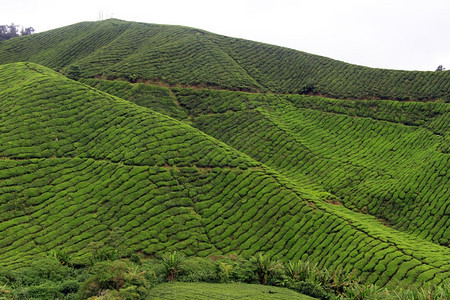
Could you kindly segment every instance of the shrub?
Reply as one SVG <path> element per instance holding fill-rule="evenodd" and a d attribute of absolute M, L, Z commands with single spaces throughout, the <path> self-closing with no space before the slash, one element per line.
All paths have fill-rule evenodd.
<path fill-rule="evenodd" d="M 238 257 L 234 261 L 230 261 L 230 265 L 232 265 L 233 266 L 231 272 L 230 271 L 230 276 L 233 281 L 248 283 L 255 283 L 259 281 L 256 277 L 254 267 L 249 261 L 249 260 Z"/>
<path fill-rule="evenodd" d="M 53 259 L 48 257 L 40 258 L 33 261 L 30 266 L 21 270 L 16 273 L 16 280 L 20 281 L 26 285 L 36 285 L 41 283 L 45 280 L 56 281 L 60 281 L 69 276 L 73 273 L 73 269 L 66 266 L 61 265 L 59 261 Z"/>
<path fill-rule="evenodd" d="M 298 292 L 302 294 L 324 300 L 330 299 L 334 299 L 334 295 L 326 291 L 324 288 L 319 285 L 315 284 L 311 282 L 297 281 L 291 281 L 285 285 L 288 288 Z"/>
<path fill-rule="evenodd" d="M 71 256 L 69 255 L 65 249 L 59 249 L 60 248 L 50 251 L 48 256 L 60 262 L 61 265 L 73 266 L 73 260 Z"/>
<path fill-rule="evenodd" d="M 284 265 L 284 269 L 286 273 L 286 275 L 290 277 L 299 281 L 302 281 L 314 283 L 323 283 L 324 271 L 321 273 L 316 264 L 313 264 L 309 261 L 302 261 L 292 262 L 290 261 Z"/>
<path fill-rule="evenodd" d="M 57 283 L 51 282 L 45 282 L 45 283 L 38 285 L 22 287 L 14 290 L 11 294 L 12 299 L 55 299 L 59 298 L 63 296 Z"/>
<path fill-rule="evenodd" d="M 81 284 L 78 293 L 78 297 L 85 299 L 94 296 L 108 295 L 108 297 L 114 297 L 118 295 L 124 299 L 137 299 L 144 298 L 148 292 L 151 284 L 151 280 L 152 276 L 146 275 L 146 271 L 141 271 L 139 267 L 133 267 L 122 261 L 105 261 L 96 263 L 92 268 L 90 272 L 92 275 L 85 281 Z"/>
<path fill-rule="evenodd" d="M 78 66 L 72 65 L 71 65 L 67 71 L 67 77 L 74 80 L 78 80 L 79 79 L 81 75 L 80 68 Z"/>
<path fill-rule="evenodd" d="M 332 291 L 337 295 L 343 295 L 345 289 L 353 284 L 355 280 L 355 272 L 349 272 L 339 268 L 334 269 L 320 268 L 308 261 L 289 261 L 283 265 L 284 272 L 286 277 L 292 280 L 297 281 L 310 283 L 317 286 L 320 286 L 327 291 Z"/>
<path fill-rule="evenodd" d="M 233 271 L 233 267 L 231 264 L 224 261 L 218 261 L 216 264 L 216 277 L 218 280 L 218 281 L 222 283 L 229 282 L 231 278 L 231 272 Z"/>
<path fill-rule="evenodd" d="M 178 281 L 191 282 L 218 282 L 218 275 L 216 269 L 216 264 L 208 259 L 202 258 L 189 258 L 184 260 L 180 268 L 180 276 L 178 276 Z"/>
<path fill-rule="evenodd" d="M 355 271 L 349 272 L 345 271 L 341 268 L 337 268 L 333 270 L 328 270 L 322 267 L 322 274 L 325 275 L 321 277 L 322 284 L 328 288 L 333 290 L 336 294 L 340 294 L 344 293 L 345 288 L 349 286 L 354 282 L 355 278 Z"/>
<path fill-rule="evenodd" d="M 133 253 L 132 255 L 131 253 L 130 260 L 130 261 L 136 264 L 141 265 L 142 263 L 139 256 L 135 253 Z"/>

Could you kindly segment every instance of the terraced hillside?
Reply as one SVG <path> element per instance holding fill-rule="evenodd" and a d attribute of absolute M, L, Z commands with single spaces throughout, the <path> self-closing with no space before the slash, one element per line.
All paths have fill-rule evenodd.
<path fill-rule="evenodd" d="M 121 78 L 133 81 L 153 81 L 173 85 L 186 85 L 205 86 L 235 90 L 268 91 L 280 93 L 321 94 L 339 98 L 381 98 L 405 100 L 410 99 L 437 99 L 450 100 L 450 72 L 417 72 L 376 69 L 358 66 L 286 48 L 222 36 L 196 29 L 186 27 L 135 23 L 111 19 L 99 22 L 85 22 L 29 36 L 4 41 L 0 45 L 0 64 L 23 61 L 31 61 L 68 74 L 80 73 L 81 77 L 89 78 L 99 76 L 107 78 Z"/>
<path fill-rule="evenodd" d="M 176 89 L 176 96 L 180 104 L 188 108 L 194 126 L 274 169 L 302 186 L 329 192 L 338 197 L 329 200 L 341 202 L 347 207 L 377 216 L 396 228 L 422 237 L 446 246 L 450 245 L 450 205 L 449 146 L 448 132 L 450 108 L 448 104 L 436 103 L 411 103 L 337 100 L 296 96 L 277 96 L 204 90 Z"/>
<path fill-rule="evenodd" d="M 174 101 L 181 106 L 177 110 L 190 115 L 189 122 L 201 130 L 234 147 L 283 174 L 303 187 L 308 187 L 317 191 L 327 191 L 338 197 L 330 200 L 344 203 L 347 207 L 377 216 L 396 228 L 447 246 L 450 240 L 448 201 L 450 197 L 449 184 L 449 142 L 448 135 L 449 105 L 442 103 L 401 102 L 389 101 L 352 101 L 293 95 L 281 96 L 225 91 L 200 90 L 175 88 L 164 93 L 173 95 Z M 120 96 L 119 90 L 139 89 L 140 85 L 91 79 L 82 82 Z M 124 98 L 137 100 L 140 93 L 131 92 Z M 159 102 L 149 101 L 146 106 L 160 107 Z M 167 106 L 167 115 L 174 110 Z"/>
<path fill-rule="evenodd" d="M 210 97 L 204 97 L 206 91 L 149 88 L 145 92 L 161 94 L 176 100 L 168 109 L 181 119 L 190 114 L 189 122 L 229 143 L 228 145 L 183 122 L 69 79 L 44 67 L 31 63 L 17 63 L 0 66 L 0 199 L 0 260 L 2 267 L 17 268 L 28 263 L 33 257 L 57 248 L 65 249 L 83 261 L 90 243 L 105 241 L 116 227 L 125 231 L 123 242 L 129 254 L 137 250 L 152 256 L 176 249 L 201 256 L 230 253 L 249 255 L 262 251 L 277 259 L 310 259 L 326 267 L 356 268 L 361 279 L 381 285 L 432 283 L 441 283 L 450 277 L 450 252 L 448 247 L 438 245 L 421 237 L 386 227 L 370 215 L 359 213 L 329 202 L 334 196 L 328 192 L 327 162 L 338 171 L 339 164 L 330 159 L 311 164 L 328 153 L 319 153 L 306 133 L 304 140 L 294 134 L 292 128 L 297 126 L 294 105 L 301 103 L 274 96 L 212 91 Z M 241 123 L 229 124 L 236 116 L 242 116 L 242 123 L 248 122 L 256 115 L 255 122 L 278 122 L 271 131 L 263 127 L 250 127 L 242 133 L 234 132 Z M 431 134 L 417 148 L 418 152 L 433 142 L 433 159 L 438 161 L 444 153 L 437 149 L 442 139 Z M 286 151 L 304 151 L 300 142 L 310 147 L 309 151 L 298 153 L 299 167 L 306 167 L 318 176 L 307 175 L 306 169 L 298 170 L 288 166 L 293 155 Z M 248 149 L 243 139 L 250 138 L 259 131 L 261 140 L 260 155 Z M 214 118 L 229 126 L 220 136 Z M 348 163 L 343 166 L 351 172 L 361 167 Z M 439 124 L 439 116 L 424 121 L 428 124 Z M 160 102 L 150 101 L 144 106 L 159 106 Z M 255 105 L 259 103 L 271 103 L 273 108 Z M 305 128 L 314 118 L 305 118 Z M 229 103 L 220 100 L 226 95 Z M 288 117 L 278 117 L 284 111 Z M 400 151 L 396 157 L 401 158 L 404 154 Z M 318 134 L 326 130 L 318 128 Z"/>

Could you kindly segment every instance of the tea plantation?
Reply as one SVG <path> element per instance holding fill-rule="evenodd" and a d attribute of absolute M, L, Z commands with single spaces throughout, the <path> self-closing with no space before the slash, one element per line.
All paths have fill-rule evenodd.
<path fill-rule="evenodd" d="M 426 100 L 437 99 L 450 100 L 450 72 L 419 72 L 376 69 L 353 65 L 323 57 L 277 46 L 217 35 L 201 30 L 186 27 L 137 23 L 111 19 L 100 22 L 85 22 L 17 39 L 11 39 L 0 44 L 0 64 L 24 61 L 31 61 L 70 75 L 85 77 L 121 78 L 133 81 L 137 80 L 155 82 L 171 85 L 205 86 L 235 90 L 266 91 L 281 93 L 314 93 L 339 98 L 399 99 L 403 100 L 414 99 Z"/>
<path fill-rule="evenodd" d="M 102 247 L 113 249 L 120 258 L 160 258 L 172 250 L 204 259 L 234 255 L 244 258 L 255 257 L 261 253 L 273 261 L 288 262 L 308 261 L 323 269 L 353 271 L 361 283 L 390 288 L 398 287 L 443 286 L 450 281 L 450 103 L 450 72 L 409 72 L 366 68 L 280 47 L 226 37 L 187 27 L 134 23 L 111 19 L 106 21 L 81 23 L 0 43 L 0 300 L 7 272 L 18 272 L 29 267 L 32 262 L 56 252 L 63 265 L 62 253 L 71 257 L 70 265 L 82 268 L 92 265 Z M 152 292 L 161 293 L 162 286 Z M 177 285 L 170 293 L 178 293 Z"/>
<path fill-rule="evenodd" d="M 360 101 L 336 100 L 296 96 L 274 96 L 239 93 L 227 107 L 229 92 L 209 91 L 179 90 L 177 94 L 179 103 L 191 107 L 189 113 L 194 114 L 192 121 L 196 127 L 283 174 L 301 186 L 310 186 L 319 190 L 323 189 L 339 197 L 345 206 L 359 211 L 376 215 L 395 227 L 449 247 L 450 222 L 448 200 L 450 196 L 448 171 L 450 164 L 448 152 L 449 140 L 444 136 L 448 130 L 449 105 L 441 103 L 426 103 L 382 101 Z M 317 101 L 323 101 L 327 107 L 322 109 Z M 390 115 L 384 115 L 382 110 L 389 111 Z M 308 105 L 315 106 L 312 110 Z"/>
<path fill-rule="evenodd" d="M 165 90 L 167 94 L 174 94 L 182 112 L 191 116 L 189 122 L 198 128 L 283 174 L 303 188 L 310 188 L 317 191 L 326 191 L 338 197 L 347 207 L 377 216 L 395 228 L 417 235 L 443 245 L 449 246 L 449 217 L 447 201 L 450 196 L 448 188 L 449 178 L 448 133 L 449 105 L 437 102 L 353 101 L 294 95 L 275 95 L 220 91 L 174 88 Z M 100 89 L 119 95 L 111 86 L 128 91 L 133 84 L 91 79 L 82 81 Z M 160 103 L 154 102 L 148 106 L 158 110 Z M 169 105 L 165 114 L 171 114 L 173 110 Z M 135 98 L 134 93 L 130 93 L 128 97 Z"/>
<path fill-rule="evenodd" d="M 441 282 L 449 277 L 450 252 L 447 247 L 431 243 L 436 239 L 421 235 L 406 234 L 384 226 L 371 216 L 358 213 L 327 202 L 334 197 L 325 191 L 333 182 L 323 184 L 319 181 L 330 180 L 325 171 L 310 165 L 315 161 L 336 173 L 339 166 L 350 179 L 355 169 L 371 175 L 382 171 L 368 171 L 360 165 L 339 163 L 326 158 L 326 153 L 306 151 L 289 131 L 293 117 L 270 129 L 261 126 L 271 121 L 261 108 L 248 112 L 242 123 L 252 120 L 260 129 L 260 145 L 269 152 L 258 151 L 258 155 L 244 147 L 252 143 L 252 133 L 244 138 L 234 133 L 234 142 L 214 132 L 216 118 L 227 117 L 221 124 L 233 124 L 225 132 L 232 138 L 233 128 L 241 125 L 231 117 L 241 111 L 199 115 L 193 118 L 194 124 L 238 149 L 234 149 L 179 121 L 72 81 L 46 68 L 30 63 L 1 65 L 1 105 L 2 109 L 1 148 L 1 260 L 4 267 L 15 268 L 27 264 L 31 257 L 60 247 L 79 256 L 81 263 L 89 243 L 108 239 L 108 233 L 115 228 L 123 229 L 128 254 L 138 251 L 151 255 L 177 249 L 191 255 L 203 256 L 235 252 L 245 256 L 263 251 L 278 259 L 310 259 L 326 267 L 357 268 L 362 279 L 382 285 L 397 281 L 412 284 L 418 282 Z M 444 240 L 447 226 L 426 218 L 421 221 L 426 227 L 442 225 L 436 232 Z M 187 99 L 192 90 L 175 90 L 180 105 Z M 294 156 L 290 152 L 305 163 L 289 164 Z M 417 147 L 424 148 L 428 143 L 424 139 Z M 355 185 L 350 191 L 358 195 L 358 189 Z M 257 132 L 249 124 L 247 132 Z M 377 176 L 373 175 L 369 182 L 376 182 Z M 206 117 L 210 126 L 204 128 Z M 315 176 L 306 174 L 309 168 Z M 441 153 L 435 150 L 437 159 Z M 289 141 L 298 143 L 290 146 Z M 323 158 L 321 163 L 316 156 Z"/>

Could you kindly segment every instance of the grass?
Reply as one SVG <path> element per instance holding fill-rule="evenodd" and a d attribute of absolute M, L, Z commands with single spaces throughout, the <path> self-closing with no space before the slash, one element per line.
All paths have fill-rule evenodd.
<path fill-rule="evenodd" d="M 306 299 L 314 299 L 314 298 L 300 294 L 289 289 L 270 286 L 255 285 L 240 283 L 225 283 L 220 284 L 208 283 L 187 283 L 176 282 L 172 283 L 166 283 L 158 285 L 150 291 L 149 299 L 232 299 Z"/>

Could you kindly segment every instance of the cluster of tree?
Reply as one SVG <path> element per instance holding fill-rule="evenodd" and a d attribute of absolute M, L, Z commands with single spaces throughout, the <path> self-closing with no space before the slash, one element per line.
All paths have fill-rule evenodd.
<path fill-rule="evenodd" d="M 14 25 L 14 23 L 10 24 L 12 25 L 0 25 L 0 41 L 7 40 L 16 37 L 20 36 L 31 35 L 36 30 L 32 27 L 25 28 L 18 25 Z"/>

